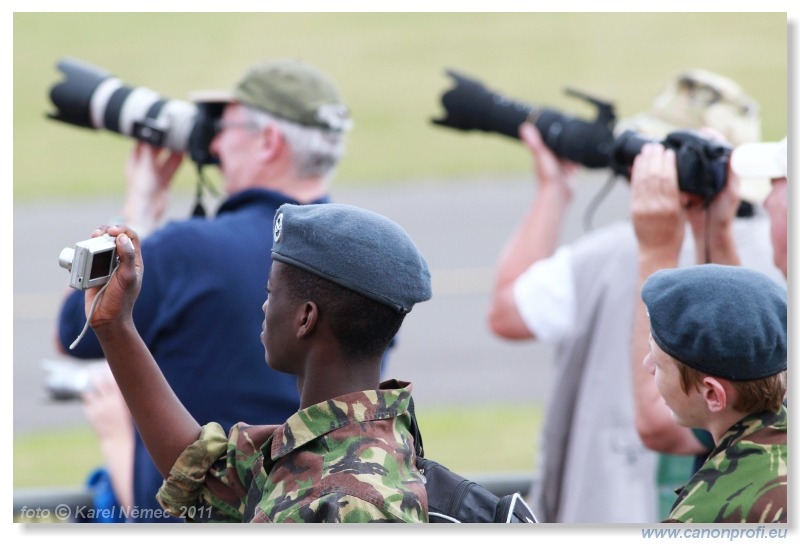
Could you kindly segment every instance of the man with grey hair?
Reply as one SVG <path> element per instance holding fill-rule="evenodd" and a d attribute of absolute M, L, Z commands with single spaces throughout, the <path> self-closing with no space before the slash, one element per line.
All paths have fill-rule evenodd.
<path fill-rule="evenodd" d="M 197 102 L 216 105 L 222 110 L 210 151 L 217 158 L 227 197 L 212 219 L 196 217 L 159 226 L 164 216 L 170 187 L 183 155 L 137 142 L 126 167 L 128 190 L 120 221 L 150 235 L 142 241 L 142 254 L 148 261 L 148 270 L 133 316 L 137 327 L 177 396 L 197 421 L 218 421 L 226 428 L 240 421 L 282 422 L 299 406 L 296 379 L 258 363 L 264 356 L 257 330 L 241 326 L 260 323 L 261 309 L 270 266 L 272 222 L 277 209 L 284 204 L 328 203 L 329 183 L 344 152 L 345 135 L 351 123 L 348 109 L 330 78 L 310 65 L 294 60 L 276 60 L 258 64 L 249 69 L 231 92 L 200 92 L 194 97 Z M 149 515 L 136 520 L 151 522 L 178 521 L 164 513 L 155 498 L 162 479 L 137 433 L 134 446 L 119 444 L 120 456 L 133 454 L 132 492 L 124 477 L 115 488 L 120 500 Z M 83 291 L 70 293 L 61 311 L 58 327 L 59 349 L 77 358 L 103 358 L 101 347 L 91 331 L 71 350 L 67 350 L 86 322 Z"/>

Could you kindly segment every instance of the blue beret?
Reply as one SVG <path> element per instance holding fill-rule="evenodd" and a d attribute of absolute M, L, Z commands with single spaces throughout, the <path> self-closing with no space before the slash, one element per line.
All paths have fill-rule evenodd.
<path fill-rule="evenodd" d="M 760 273 L 740 267 L 708 264 L 678 269 L 665 269 L 652 274 L 644 284 L 641 295 L 650 316 L 651 335 L 660 348 L 675 359 L 706 374 L 732 380 L 753 380 L 773 375 L 787 369 L 787 292 L 782 286 Z"/>
<path fill-rule="evenodd" d="M 300 268 L 390 307 L 402 314 L 408 313 L 415 303 L 428 300 L 432 296 L 430 272 L 426 261 L 409 236 L 399 225 L 383 216 L 354 206 L 328 203 L 330 204 L 298 205 L 284 204 L 276 212 L 274 220 L 272 258 Z"/>

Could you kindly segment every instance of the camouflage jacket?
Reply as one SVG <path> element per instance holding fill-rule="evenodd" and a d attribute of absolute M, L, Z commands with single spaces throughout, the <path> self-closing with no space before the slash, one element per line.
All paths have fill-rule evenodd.
<path fill-rule="evenodd" d="M 194 522 L 427 522 L 427 498 L 423 479 L 416 469 L 413 437 L 409 431 L 410 417 L 408 411 L 412 385 L 395 381 L 381 383 L 381 389 L 352 393 L 300 410 L 280 426 L 253 426 L 241 423 L 232 428 L 227 438 L 219 424 L 204 425 L 200 438 L 182 453 L 157 495 L 161 505 L 172 514 Z"/>
<path fill-rule="evenodd" d="M 744 418 L 726 432 L 717 446 L 712 450 L 703 466 L 695 473 L 686 485 L 676 491 L 679 495 L 666 522 L 719 523 L 745 523 L 787 522 L 787 409 L 782 406 L 779 412 L 764 412 Z"/>

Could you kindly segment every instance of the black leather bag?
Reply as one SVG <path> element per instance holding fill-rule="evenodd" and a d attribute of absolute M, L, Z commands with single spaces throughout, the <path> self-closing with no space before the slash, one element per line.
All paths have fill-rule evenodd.
<path fill-rule="evenodd" d="M 430 523 L 537 523 L 536 517 L 519 493 L 515 493 L 501 497 L 494 494 L 481 485 L 455 473 L 439 463 L 425 457 L 421 436 L 417 423 L 412 400 L 409 409 L 412 421 L 412 430 L 415 440 L 415 449 L 417 457 L 417 468 L 424 477 L 429 506 L 428 513 Z"/>

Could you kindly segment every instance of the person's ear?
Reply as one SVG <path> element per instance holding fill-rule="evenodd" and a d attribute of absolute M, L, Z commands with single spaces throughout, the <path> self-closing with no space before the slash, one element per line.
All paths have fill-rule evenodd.
<path fill-rule="evenodd" d="M 300 308 L 298 315 L 296 332 L 296 336 L 299 340 L 310 335 L 315 329 L 319 319 L 319 310 L 317 304 L 312 301 L 306 301 Z"/>
<path fill-rule="evenodd" d="M 262 129 L 260 134 L 261 138 L 261 155 L 262 161 L 266 163 L 271 161 L 282 153 L 285 143 L 282 133 L 274 123 L 269 123 L 266 127 Z"/>
<path fill-rule="evenodd" d="M 729 399 L 728 393 L 722 381 L 714 377 L 708 376 L 703 379 L 703 394 L 709 411 L 714 413 L 723 411 L 728 405 Z"/>

